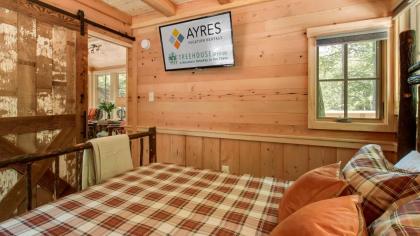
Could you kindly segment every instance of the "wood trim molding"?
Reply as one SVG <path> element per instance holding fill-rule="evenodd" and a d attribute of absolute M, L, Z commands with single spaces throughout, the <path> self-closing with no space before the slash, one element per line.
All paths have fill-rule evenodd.
<path fill-rule="evenodd" d="M 149 20 L 145 20 L 138 17 L 134 17 L 132 23 L 132 29 L 141 28 L 166 23 L 172 22 L 185 19 L 209 14 L 228 10 L 240 7 L 261 3 L 265 2 L 274 1 L 272 0 L 242 0 L 240 1 L 235 1 L 221 5 L 222 4 L 215 5 L 214 7 L 210 7 L 193 10 L 182 12 L 179 11 L 176 15 L 168 17 L 164 16 L 156 18 Z"/>
<path fill-rule="evenodd" d="M 125 72 L 127 70 L 127 66 L 125 65 L 114 65 L 116 66 L 99 67 L 89 67 L 89 69 L 92 73 L 105 72 Z"/>
<path fill-rule="evenodd" d="M 386 151 L 396 152 L 397 148 L 396 142 L 390 141 L 360 140 L 362 139 L 346 139 L 322 137 L 289 135 L 277 135 L 254 133 L 228 132 L 222 131 L 189 130 L 161 128 L 157 128 L 157 133 L 165 134 L 180 135 L 214 138 L 231 139 L 235 140 L 254 141 L 275 143 L 294 144 L 313 146 L 335 147 L 340 148 L 347 148 L 358 149 L 364 145 L 373 143 L 381 145 L 382 149 Z M 130 131 L 143 131 L 148 130 L 148 127 L 140 126 L 135 127 L 133 126 L 126 126 L 126 129 Z"/>
<path fill-rule="evenodd" d="M 360 21 L 331 25 L 317 27 L 309 28 L 307 30 L 307 37 L 310 38 L 328 35 L 335 34 L 341 34 L 348 33 L 356 31 L 365 31 L 372 30 L 380 28 L 390 28 L 392 25 L 392 17 L 383 17 L 385 18 L 380 18 Z"/>

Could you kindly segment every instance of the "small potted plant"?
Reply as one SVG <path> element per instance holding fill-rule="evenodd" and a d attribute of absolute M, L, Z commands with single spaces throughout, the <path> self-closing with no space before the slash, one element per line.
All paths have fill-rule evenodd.
<path fill-rule="evenodd" d="M 98 108 L 106 113 L 107 113 L 107 119 L 111 119 L 111 115 L 112 111 L 116 108 L 115 104 L 111 102 L 102 101 L 99 105 Z"/>

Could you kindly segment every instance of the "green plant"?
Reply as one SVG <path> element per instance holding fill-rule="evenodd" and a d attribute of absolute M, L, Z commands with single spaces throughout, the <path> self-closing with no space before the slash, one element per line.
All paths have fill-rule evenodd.
<path fill-rule="evenodd" d="M 110 102 L 103 101 L 99 104 L 98 108 L 103 111 L 107 113 L 107 119 L 110 119 L 111 118 L 111 114 L 114 109 L 116 109 L 116 107 L 114 103 Z"/>

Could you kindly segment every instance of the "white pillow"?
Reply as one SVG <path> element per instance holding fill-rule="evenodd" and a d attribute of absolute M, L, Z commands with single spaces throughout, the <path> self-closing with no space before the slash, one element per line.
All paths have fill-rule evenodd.
<path fill-rule="evenodd" d="M 412 172 L 420 172 L 420 153 L 416 151 L 411 151 L 411 152 L 402 158 L 395 166 L 397 168 L 405 170 Z"/>

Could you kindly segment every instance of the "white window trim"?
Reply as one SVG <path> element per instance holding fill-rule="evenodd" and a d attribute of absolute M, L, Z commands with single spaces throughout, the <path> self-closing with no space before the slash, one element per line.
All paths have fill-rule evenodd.
<path fill-rule="evenodd" d="M 343 130 L 350 131 L 390 132 L 396 132 L 396 118 L 394 115 L 394 86 L 393 82 L 394 68 L 392 61 L 394 57 L 394 41 L 393 26 L 391 16 L 390 17 L 382 18 L 325 26 L 312 28 L 307 28 L 308 46 L 308 128 L 313 129 Z M 383 78 L 382 98 L 384 103 L 383 119 L 376 121 L 371 120 L 365 121 L 354 121 L 350 123 L 345 123 L 327 120 L 321 120 L 317 118 L 316 110 L 317 104 L 317 70 L 316 66 L 317 64 L 316 41 L 317 37 L 368 31 L 385 28 L 389 30 L 386 48 L 387 52 L 386 59 L 386 69 L 385 78 Z"/>

